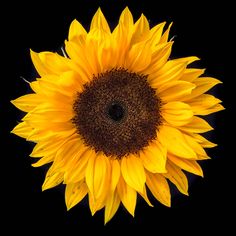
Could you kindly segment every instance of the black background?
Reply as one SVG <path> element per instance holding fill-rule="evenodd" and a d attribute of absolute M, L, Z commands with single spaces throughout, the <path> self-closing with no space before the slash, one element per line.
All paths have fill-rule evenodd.
<path fill-rule="evenodd" d="M 230 73 L 231 66 L 235 40 L 233 23 L 235 20 L 229 0 L 218 3 L 214 1 L 171 1 L 121 1 L 117 0 L 91 1 L 85 1 L 68 2 L 58 2 L 51 6 L 40 1 L 23 4 L 11 3 L 2 8 L 2 13 L 6 14 L 1 20 L 2 41 L 1 48 L 1 102 L 0 106 L 1 162 L 1 191 L 2 225 L 7 226 L 8 234 L 13 230 L 27 234 L 39 233 L 72 231 L 77 234 L 94 232 L 99 235 L 113 234 L 118 233 L 123 234 L 127 232 L 138 233 L 143 229 L 148 234 L 173 233 L 182 234 L 203 233 L 207 230 L 213 233 L 223 229 L 226 234 L 231 230 L 235 203 L 233 198 L 234 180 L 233 160 L 235 155 L 231 148 L 235 135 L 230 138 L 234 131 L 233 118 L 233 92 L 235 75 Z M 223 100 L 226 110 L 216 114 L 213 118 L 216 129 L 213 133 L 212 140 L 220 145 L 209 152 L 213 159 L 202 164 L 205 175 L 204 179 L 197 177 L 190 181 L 189 198 L 175 193 L 172 199 L 172 207 L 169 209 L 154 201 L 155 208 L 148 207 L 144 201 L 139 199 L 136 210 L 136 215 L 134 219 L 121 206 L 115 217 L 105 227 L 103 223 L 103 211 L 98 212 L 94 217 L 91 217 L 86 201 L 67 212 L 65 205 L 62 187 L 41 192 L 41 187 L 46 169 L 31 167 L 32 160 L 28 157 L 33 147 L 24 140 L 9 133 L 22 115 L 9 101 L 18 97 L 28 92 L 28 86 L 19 76 L 32 80 L 33 67 L 29 55 L 29 47 L 37 52 L 44 51 L 54 51 L 58 49 L 66 38 L 71 21 L 75 18 L 88 28 L 90 21 L 99 5 L 109 22 L 113 25 L 117 23 L 120 13 L 128 5 L 136 21 L 142 12 L 147 16 L 152 26 L 163 21 L 174 22 L 170 36 L 176 35 L 172 56 L 181 57 L 195 55 L 202 59 L 196 65 L 207 69 L 206 74 L 218 78 L 224 82 L 215 92 L 219 98 Z"/>

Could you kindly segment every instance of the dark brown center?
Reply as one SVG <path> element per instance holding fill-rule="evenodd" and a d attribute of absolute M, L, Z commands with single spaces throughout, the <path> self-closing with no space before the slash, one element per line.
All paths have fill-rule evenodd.
<path fill-rule="evenodd" d="M 108 71 L 93 78 L 92 82 L 85 84 L 83 92 L 78 94 L 73 107 L 75 115 L 72 121 L 75 125 L 85 144 L 93 149 L 97 152 L 101 152 L 110 157 L 121 158 L 127 155 L 137 153 L 147 146 L 150 142 L 156 138 L 156 133 L 161 121 L 160 108 L 161 102 L 153 88 L 151 88 L 147 81 L 147 76 L 130 72 L 122 68 Z"/>
<path fill-rule="evenodd" d="M 108 105 L 108 109 L 107 110 L 109 118 L 113 120 L 113 121 L 117 121 L 117 122 L 121 120 L 124 116 L 125 114 L 125 110 L 123 106 L 118 102 L 114 102 L 116 101 L 112 102 L 112 103 Z"/>

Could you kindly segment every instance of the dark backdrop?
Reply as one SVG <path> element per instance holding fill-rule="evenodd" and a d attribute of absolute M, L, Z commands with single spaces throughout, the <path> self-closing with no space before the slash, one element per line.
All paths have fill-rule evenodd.
<path fill-rule="evenodd" d="M 232 192 L 234 188 L 233 180 L 234 176 L 233 167 L 234 152 L 230 151 L 231 146 L 230 137 L 233 133 L 234 125 L 230 119 L 233 115 L 233 89 L 233 75 L 230 71 L 231 56 L 235 50 L 234 43 L 233 28 L 234 17 L 231 12 L 230 0 L 218 3 L 214 1 L 190 1 L 186 2 L 180 1 L 123 1 L 119 0 L 89 1 L 84 0 L 72 3 L 68 1 L 58 2 L 51 6 L 47 3 L 37 1 L 24 4 L 9 3 L 2 8 L 1 30 L 3 33 L 1 37 L 1 102 L 0 107 L 1 117 L 1 173 L 2 177 L 1 204 L 3 220 L 1 222 L 9 232 L 13 230 L 27 234 L 54 232 L 72 231 L 79 235 L 83 233 L 94 233 L 100 235 L 131 232 L 136 234 L 141 230 L 157 235 L 161 233 L 204 233 L 207 229 L 214 233 L 222 228 L 225 232 L 229 231 L 232 223 L 230 214 L 234 212 L 235 205 Z M 32 146 L 24 140 L 9 133 L 23 114 L 8 102 L 28 92 L 28 86 L 19 76 L 32 80 L 33 69 L 29 54 L 29 47 L 37 52 L 49 50 L 54 51 L 60 47 L 67 35 L 70 23 L 75 18 L 88 28 L 90 21 L 98 6 L 101 7 L 108 21 L 113 25 L 117 23 L 120 12 L 128 5 L 136 21 L 143 12 L 153 25 L 163 21 L 174 22 L 170 36 L 176 35 L 172 56 L 177 57 L 196 55 L 202 59 L 196 66 L 207 68 L 207 75 L 216 77 L 225 82 L 215 92 L 219 98 L 224 100 L 226 110 L 215 115 L 211 121 L 216 128 L 211 139 L 220 145 L 209 153 L 213 159 L 202 164 L 205 175 L 204 179 L 191 177 L 189 192 L 191 196 L 187 197 L 176 193 L 172 198 L 172 208 L 166 208 L 154 200 L 155 208 L 150 208 L 141 200 L 137 203 L 136 214 L 134 219 L 121 207 L 115 217 L 104 227 L 103 222 L 103 211 L 99 212 L 92 218 L 86 202 L 75 207 L 68 212 L 66 210 L 62 187 L 41 192 L 41 186 L 44 180 L 45 168 L 31 168 L 32 162 L 28 156 L 31 151 Z"/>

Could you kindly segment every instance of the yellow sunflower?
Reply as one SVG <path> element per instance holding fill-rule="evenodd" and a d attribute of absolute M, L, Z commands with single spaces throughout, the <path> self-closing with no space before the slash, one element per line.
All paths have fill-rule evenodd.
<path fill-rule="evenodd" d="M 119 23 L 112 32 L 102 12 L 99 8 L 92 20 L 89 32 L 75 19 L 71 24 L 68 38 L 65 42 L 65 49 L 64 56 L 51 52 L 31 53 L 33 64 L 41 77 L 29 84 L 33 92 L 11 101 L 15 106 L 27 113 L 19 124 L 13 129 L 13 133 L 37 144 L 29 156 L 40 159 L 32 166 L 37 167 L 51 163 L 42 187 L 43 191 L 62 183 L 66 186 L 65 191 L 66 206 L 69 210 L 78 203 L 87 195 L 92 216 L 98 210 L 105 208 L 105 224 L 113 217 L 121 202 L 130 214 L 134 216 L 137 195 L 142 196 L 148 204 L 152 206 L 147 195 L 147 187 L 157 200 L 170 207 L 171 197 L 167 179 L 175 185 L 181 193 L 188 195 L 188 182 L 183 170 L 203 177 L 202 169 L 196 161 L 209 159 L 204 149 L 217 146 L 204 138 L 201 134 L 214 129 L 201 117 L 224 109 L 220 100 L 209 94 L 203 94 L 221 81 L 214 78 L 202 76 L 204 69 L 188 68 L 188 65 L 199 59 L 194 56 L 176 59 L 169 59 L 173 42 L 168 40 L 171 24 L 164 32 L 165 22 L 151 28 L 144 14 L 134 23 L 132 15 L 127 7 L 120 16 Z"/>

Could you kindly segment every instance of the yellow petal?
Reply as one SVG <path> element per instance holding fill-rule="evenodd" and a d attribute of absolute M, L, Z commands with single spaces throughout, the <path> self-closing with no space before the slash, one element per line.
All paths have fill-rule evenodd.
<path fill-rule="evenodd" d="M 217 144 L 211 142 L 206 139 L 200 135 L 195 133 L 191 133 L 188 135 L 190 135 L 204 148 L 212 148 L 217 146 Z"/>
<path fill-rule="evenodd" d="M 86 51 L 92 48 L 94 51 L 95 56 L 99 51 L 99 47 L 103 46 L 107 47 L 105 46 L 109 45 L 109 34 L 104 31 L 104 30 L 96 28 L 94 28 L 89 32 L 87 37 L 86 40 L 86 47 L 87 45 Z M 91 58 L 89 59 L 96 60 L 96 58 L 95 58 Z"/>
<path fill-rule="evenodd" d="M 46 175 L 45 180 L 42 186 L 42 191 L 45 191 L 47 189 L 52 188 L 58 185 L 63 182 L 64 173 L 62 172 L 55 172 L 51 173 L 52 167 L 48 170 L 48 171 Z"/>
<path fill-rule="evenodd" d="M 209 108 L 203 112 L 202 111 L 200 112 L 198 111 L 195 113 L 200 115 L 201 112 L 202 115 L 206 115 L 214 113 L 220 111 L 225 110 L 224 106 L 223 106 L 220 104 L 216 104 L 216 105 L 210 108 Z"/>
<path fill-rule="evenodd" d="M 36 142 L 43 141 L 47 141 L 52 138 L 56 139 L 59 138 L 66 140 L 72 135 L 76 133 L 76 131 L 75 127 L 72 126 L 74 125 L 67 125 L 68 121 L 67 123 L 63 122 L 51 123 L 46 123 L 46 120 L 34 121 L 36 120 L 26 120 L 25 122 L 29 125 L 35 127 L 36 127 L 32 133 L 27 137 L 27 141 L 32 141 L 38 143 Z M 32 118 L 34 117 L 33 115 Z"/>
<path fill-rule="evenodd" d="M 120 176 L 120 164 L 118 160 L 112 160 L 111 163 L 111 170 L 112 168 L 111 177 L 111 192 L 114 192 L 118 183 Z"/>
<path fill-rule="evenodd" d="M 98 49 L 98 59 L 101 71 L 107 71 L 115 68 L 116 66 L 116 61 L 114 59 L 116 55 L 115 51 L 114 53 L 114 48 L 112 46 L 111 39 L 105 40 Z"/>
<path fill-rule="evenodd" d="M 150 45 L 149 43 L 144 41 L 145 42 L 136 43 L 138 44 L 133 45 L 128 54 L 127 62 L 126 63 L 126 67 L 129 68 L 130 71 L 140 72 L 141 71 L 146 69 L 144 68 L 147 68 L 151 61 L 151 54 Z"/>
<path fill-rule="evenodd" d="M 38 81 L 34 81 L 30 83 L 30 87 L 33 91 L 34 92 L 40 94 L 41 91 L 40 90 L 39 82 Z"/>
<path fill-rule="evenodd" d="M 121 201 L 122 201 L 122 203 L 131 215 L 134 217 L 135 208 L 137 199 L 137 192 L 127 184 L 126 184 L 121 176 L 117 186 L 117 190 Z"/>
<path fill-rule="evenodd" d="M 124 179 L 127 184 L 134 189 L 139 192 L 143 192 L 144 185 L 146 180 L 146 178 L 142 162 L 141 161 L 138 157 L 135 157 L 134 155 L 130 155 L 127 157 L 122 158 L 121 163 L 121 172 Z"/>
<path fill-rule="evenodd" d="M 101 58 L 100 54 L 102 50 L 103 52 L 102 48 L 106 48 L 109 47 L 110 42 L 110 35 L 104 31 L 102 30 L 96 29 L 92 29 L 94 30 L 90 31 L 86 39 L 86 49 L 85 51 L 87 59 L 93 69 L 94 76 L 95 75 L 96 75 L 103 72 L 101 69 L 99 61 L 100 57 Z"/>
<path fill-rule="evenodd" d="M 38 107 L 31 112 L 29 117 L 30 119 L 30 116 L 34 116 L 36 119 L 36 117 L 41 120 L 45 120 L 46 119 L 51 122 L 66 122 L 71 121 L 71 120 L 73 117 L 72 111 L 69 110 L 71 109 L 63 110 L 64 109 L 59 110 L 60 108 L 58 110 L 54 110 L 54 108 L 48 108 L 44 109 L 44 110 Z M 24 120 L 27 120 L 26 116 L 25 115 Z"/>
<path fill-rule="evenodd" d="M 127 32 L 123 24 L 119 24 L 114 30 L 112 33 L 111 39 L 112 55 L 112 60 L 110 60 L 111 65 L 113 68 L 116 67 L 124 67 L 124 58 L 126 58 L 127 53 L 129 49 L 129 45 L 130 41 L 129 42 L 129 37 L 127 34 Z"/>
<path fill-rule="evenodd" d="M 115 67 L 119 68 L 120 67 L 124 67 L 124 62 L 125 62 L 124 58 L 126 58 L 129 51 L 131 38 L 132 37 L 133 29 L 133 19 L 132 15 L 127 7 L 126 7 L 122 13 L 120 17 L 119 23 L 112 33 L 111 39 L 111 43 L 113 51 L 113 56 L 111 62 L 111 64 Z"/>
<path fill-rule="evenodd" d="M 108 24 L 100 8 L 99 7 L 97 11 L 93 17 L 90 27 L 90 31 L 94 29 L 95 28 L 100 29 L 98 30 L 102 30 L 108 33 L 110 33 L 110 29 Z"/>
<path fill-rule="evenodd" d="M 97 156 L 95 155 L 93 155 L 89 158 L 86 170 L 86 183 L 93 199 L 94 199 L 94 177 L 95 163 Z"/>
<path fill-rule="evenodd" d="M 72 41 L 65 41 L 65 48 L 67 53 L 72 60 L 76 63 L 77 67 L 75 67 L 75 68 L 79 74 L 86 74 L 82 77 L 92 78 L 93 77 L 93 73 L 95 74 L 96 72 L 95 65 L 88 59 L 93 57 L 91 56 L 89 50 L 84 50 L 86 49 L 84 45 L 80 45 L 75 43 Z"/>
<path fill-rule="evenodd" d="M 192 137 L 188 135 L 183 133 L 183 136 L 185 140 L 192 149 L 199 155 L 203 157 L 205 157 L 203 156 L 207 157 L 207 155 L 205 151 L 201 145 Z"/>
<path fill-rule="evenodd" d="M 111 171 L 110 162 L 106 156 L 100 155 L 98 156 L 97 156 L 95 165 L 94 170 L 94 193 L 95 199 L 99 199 L 102 195 L 103 196 L 105 197 L 107 192 L 109 191 L 110 187 L 109 183 L 111 174 L 110 173 Z"/>
<path fill-rule="evenodd" d="M 98 211 L 98 208 L 95 202 L 95 201 L 94 197 L 93 197 L 91 192 L 88 192 L 89 207 L 91 212 L 92 216 Z"/>
<path fill-rule="evenodd" d="M 187 171 L 196 175 L 198 175 L 202 177 L 203 177 L 203 172 L 200 166 L 196 161 L 192 160 L 188 160 L 179 158 L 171 154 L 168 154 L 168 159 L 174 163 L 176 165 L 182 169 L 183 169 Z"/>
<path fill-rule="evenodd" d="M 194 56 L 191 56 L 182 58 L 174 59 L 176 62 L 183 63 L 187 63 L 187 65 L 188 65 L 194 62 L 195 61 L 200 60 L 198 57 Z"/>
<path fill-rule="evenodd" d="M 31 141 L 35 143 L 46 141 L 46 142 L 50 139 L 52 139 L 56 137 L 55 133 L 53 133 L 53 132 L 49 130 L 50 131 L 38 129 L 34 129 L 30 135 L 26 138 L 27 141 Z"/>
<path fill-rule="evenodd" d="M 31 154 L 30 153 L 30 157 L 40 157 L 48 155 L 54 153 L 56 153 L 59 149 L 59 148 L 67 141 L 63 140 L 53 139 L 55 140 L 51 140 L 39 142 L 35 145 L 33 150 Z"/>
<path fill-rule="evenodd" d="M 36 136 L 41 132 L 47 131 L 50 132 L 56 137 L 62 137 L 66 138 L 76 133 L 76 130 L 74 125 L 70 122 L 48 122 L 48 119 L 34 120 L 31 119 L 26 121 L 27 125 L 34 127 L 35 127 L 36 132 L 33 132 L 27 138 L 31 140 L 31 135 Z M 34 141 L 38 141 L 45 138 L 43 137 L 37 137 L 38 138 Z M 40 132 L 37 133 L 37 130 L 38 131 Z M 34 116 L 30 117 L 33 118 Z M 33 141 L 35 140 L 34 139 L 32 140 Z"/>
<path fill-rule="evenodd" d="M 208 77 L 202 77 L 198 78 L 193 81 L 197 88 L 193 89 L 192 93 L 185 97 L 184 99 L 185 101 L 188 100 L 192 99 L 206 92 L 213 87 L 218 84 L 222 82 L 214 78 Z"/>
<path fill-rule="evenodd" d="M 87 168 L 86 171 L 86 182 L 90 191 L 94 197 L 95 201 L 97 200 L 102 201 L 106 195 L 106 194 L 110 188 L 109 182 L 110 178 L 110 171 L 111 171 L 109 159 L 101 154 L 100 154 L 95 157 L 91 156 L 88 162 Z"/>
<path fill-rule="evenodd" d="M 187 124 L 186 124 L 183 126 L 182 126 L 178 128 L 186 132 L 191 133 L 202 133 L 207 132 L 213 130 L 213 128 L 203 119 L 199 117 L 195 116 L 194 116 L 191 121 Z"/>
<path fill-rule="evenodd" d="M 53 165 L 55 170 L 58 171 L 65 171 L 67 167 L 66 165 L 73 161 L 73 158 L 76 156 L 83 145 L 83 141 L 77 138 L 75 138 L 64 143 L 63 146 L 60 147 L 57 152 L 55 158 Z"/>
<path fill-rule="evenodd" d="M 71 62 L 66 58 L 65 57 L 58 55 L 60 54 L 49 52 L 41 52 L 39 53 L 38 54 L 39 58 L 43 64 L 44 66 L 50 74 L 54 74 L 59 75 L 62 73 L 70 70 L 69 63 Z"/>
<path fill-rule="evenodd" d="M 94 153 L 92 150 L 87 150 L 89 149 L 85 146 L 83 147 L 81 147 L 81 148 L 76 155 L 75 159 L 68 167 L 65 173 L 64 182 L 67 183 L 73 183 L 78 182 L 85 178 L 86 170 L 88 161 L 91 156 L 95 154 Z"/>
<path fill-rule="evenodd" d="M 82 35 L 84 35 L 84 37 L 87 33 L 83 26 L 75 19 L 76 20 L 73 20 L 70 26 L 69 31 L 68 39 L 71 40 L 76 37 L 78 37 Z"/>
<path fill-rule="evenodd" d="M 168 28 L 164 33 L 160 40 L 160 43 L 166 43 L 168 41 L 169 35 L 170 30 L 173 23 L 171 23 L 168 27 Z"/>
<path fill-rule="evenodd" d="M 40 89 L 45 91 L 40 93 L 41 94 L 47 98 L 46 102 L 43 104 L 38 105 L 41 106 L 45 106 L 45 108 L 49 108 L 47 107 L 54 108 L 59 108 L 59 110 L 64 110 L 73 111 L 73 109 L 72 105 L 75 99 L 76 95 L 76 91 L 80 92 L 80 87 L 78 87 L 78 86 L 73 89 L 69 91 L 68 90 L 66 85 L 62 88 L 61 84 L 64 82 L 61 79 L 55 82 L 50 82 L 43 79 L 37 82 L 39 82 Z"/>
<path fill-rule="evenodd" d="M 41 88 L 41 78 L 40 78 L 37 79 L 37 80 L 30 83 L 30 86 L 33 91 L 39 95 L 45 95 L 49 92 L 46 90 L 45 92 L 45 90 Z M 54 75 L 46 75 L 42 77 L 42 78 L 46 78 L 50 81 L 50 79 L 47 78 L 54 78 L 52 79 L 51 80 L 51 81 L 53 80 L 57 81 L 58 76 Z M 55 90 L 56 89 L 59 87 L 55 86 Z"/>
<path fill-rule="evenodd" d="M 163 29 L 166 23 L 167 22 L 162 22 L 164 23 L 161 23 L 157 25 L 152 28 L 151 27 L 150 34 L 150 38 L 149 40 L 152 48 L 154 49 L 159 43 L 162 35 Z"/>
<path fill-rule="evenodd" d="M 98 60 L 97 56 L 98 52 L 98 40 L 100 40 L 96 37 L 98 36 L 97 32 L 102 32 L 95 28 L 91 31 L 88 34 L 85 41 L 83 38 L 79 38 L 75 40 L 71 41 L 65 41 L 65 47 L 66 51 L 69 56 L 76 64 L 77 68 L 75 66 L 74 68 L 78 73 L 79 74 L 83 74 L 83 72 L 90 81 L 93 77 L 93 75 L 97 74 Z"/>
<path fill-rule="evenodd" d="M 123 24 L 124 26 L 127 30 L 127 31 L 131 31 L 132 33 L 131 29 L 133 28 L 133 18 L 132 14 L 127 6 L 122 12 L 120 16 L 119 23 L 119 24 Z"/>
<path fill-rule="evenodd" d="M 155 198 L 163 204 L 169 207 L 170 207 L 171 203 L 171 196 L 169 186 L 167 180 L 160 174 L 155 174 L 148 172 L 146 172 L 147 180 L 147 185 L 150 190 Z"/>
<path fill-rule="evenodd" d="M 163 101 L 165 102 L 170 101 L 181 101 L 185 100 L 185 97 L 189 95 L 196 86 L 192 83 L 190 83 L 185 81 L 181 81 L 177 80 L 179 81 L 174 81 L 167 83 L 162 86 L 158 88 L 158 93 L 162 100 Z"/>
<path fill-rule="evenodd" d="M 34 128 L 30 127 L 26 122 L 23 122 L 19 123 L 17 126 L 16 124 L 15 128 L 10 132 L 13 133 L 23 138 L 28 138 L 29 135 L 33 132 Z"/>
<path fill-rule="evenodd" d="M 155 47 L 155 50 L 153 51 L 151 61 L 149 66 L 145 69 L 144 73 L 149 75 L 148 78 L 148 82 L 150 79 L 150 81 L 156 78 L 155 75 L 160 68 L 166 64 L 171 52 L 171 47 L 172 49 L 173 42 L 168 42 L 170 43 L 162 44 L 161 44 Z"/>
<path fill-rule="evenodd" d="M 188 103 L 191 107 L 195 115 L 207 115 L 217 111 L 223 110 L 224 109 L 222 105 L 218 104 L 222 101 L 221 100 L 216 98 L 212 95 L 207 94 L 203 94 L 186 102 L 188 102 Z"/>
<path fill-rule="evenodd" d="M 66 109 L 66 108 L 59 110 L 60 109 L 59 107 L 58 110 L 53 110 L 58 108 L 48 108 L 47 109 L 47 104 L 41 104 L 29 113 L 23 118 L 23 121 L 30 121 L 28 120 L 35 121 L 41 121 L 46 120 L 52 122 L 66 122 L 70 121 L 73 117 L 73 115 L 72 111 L 69 110 L 71 109 Z"/>
<path fill-rule="evenodd" d="M 92 216 L 98 211 L 104 207 L 105 206 L 105 202 L 104 199 L 101 201 L 93 198 L 91 193 L 89 191 L 88 197 L 89 195 L 89 205 L 91 212 Z"/>
<path fill-rule="evenodd" d="M 184 81 L 192 82 L 200 76 L 205 72 L 205 69 L 199 69 L 191 68 L 187 68 L 183 74 L 180 79 Z"/>
<path fill-rule="evenodd" d="M 116 190 L 113 194 L 109 195 L 108 199 L 106 200 L 105 211 L 105 225 L 108 221 L 112 220 L 111 219 L 115 214 L 119 207 L 120 203 L 120 199 L 118 194 Z"/>
<path fill-rule="evenodd" d="M 221 103 L 221 101 L 222 100 L 218 99 L 212 95 L 208 94 L 203 94 L 190 100 L 188 100 L 188 103 L 195 108 L 196 107 L 202 108 L 200 107 L 207 108 L 212 107 L 219 103 Z"/>
<path fill-rule="evenodd" d="M 159 70 L 156 73 L 152 74 L 150 78 L 152 79 L 150 83 L 150 84 L 153 88 L 157 88 L 164 84 L 165 83 L 178 80 L 183 74 L 184 70 L 185 71 L 187 64 L 185 63 L 181 63 L 177 62 L 174 60 L 170 60 Z"/>
<path fill-rule="evenodd" d="M 32 141 L 37 142 L 41 140 L 41 141 L 43 140 L 47 140 L 51 138 L 54 138 L 55 137 L 55 133 L 50 130 L 42 130 L 34 129 L 34 131 L 28 136 L 26 140 L 28 141 Z"/>
<path fill-rule="evenodd" d="M 49 163 L 53 161 L 54 159 L 54 155 L 47 155 L 49 156 L 45 156 L 41 158 L 39 159 L 41 160 L 39 160 L 35 163 L 32 164 L 33 167 L 41 167 L 41 166 Z"/>
<path fill-rule="evenodd" d="M 42 76 L 52 73 L 52 71 L 46 67 L 45 66 L 41 60 L 41 57 L 40 59 L 39 54 L 31 50 L 30 51 L 31 58 L 35 68 L 39 74 L 41 76 Z"/>
<path fill-rule="evenodd" d="M 68 141 L 66 140 L 72 136 L 72 135 L 76 134 L 76 128 L 72 126 L 74 125 L 67 123 L 69 122 L 62 122 L 46 123 L 46 120 L 37 122 L 26 121 L 26 122 L 31 125 L 33 122 L 34 124 L 32 125 L 38 128 L 34 130 L 37 132 L 33 132 L 27 137 L 27 141 L 28 140 L 35 142 L 43 141 L 47 141 L 52 138 L 55 140 L 56 139 L 62 139 Z M 40 134 L 42 134 L 42 137 L 40 137 Z"/>
<path fill-rule="evenodd" d="M 197 156 L 195 152 L 189 145 L 186 141 L 182 133 L 178 130 L 174 128 L 168 126 L 164 126 L 164 124 L 160 129 L 159 133 L 158 134 L 158 139 L 161 143 L 162 145 L 167 147 L 168 152 L 169 152 L 180 157 L 182 157 L 188 159 L 192 159 L 197 158 Z"/>
<path fill-rule="evenodd" d="M 140 157 L 142 161 L 145 168 L 149 171 L 153 173 L 165 173 L 166 171 L 165 164 L 166 166 L 166 156 L 167 152 L 166 148 L 162 146 L 159 142 L 155 142 L 155 143 L 148 144 L 150 145 L 142 152 L 140 152 Z"/>
<path fill-rule="evenodd" d="M 96 69 L 96 74 L 101 72 L 102 73 L 109 68 L 111 68 L 108 62 L 113 65 L 113 53 L 114 49 L 112 46 L 113 41 L 111 34 L 102 29 L 94 28 L 94 29 L 90 31 L 87 37 L 86 44 L 86 49 L 85 53 L 89 56 L 87 56 L 88 60 L 92 66 Z"/>
<path fill-rule="evenodd" d="M 142 14 L 141 16 L 135 24 L 134 26 L 134 30 L 133 35 L 131 40 L 131 44 L 135 44 L 146 39 L 148 35 L 149 31 L 149 23 L 146 17 Z"/>
<path fill-rule="evenodd" d="M 42 95 L 46 98 L 50 98 L 50 100 L 46 100 L 54 103 L 55 103 L 59 106 L 62 107 L 63 103 L 65 108 L 66 104 L 67 106 L 73 102 L 73 94 L 69 93 L 71 94 L 69 96 L 68 91 L 64 90 L 63 88 L 59 87 L 59 78 L 61 77 L 54 75 L 47 75 L 38 80 L 38 87 L 39 91 L 36 92 L 40 95 Z"/>
<path fill-rule="evenodd" d="M 22 96 L 16 99 L 11 101 L 11 103 L 15 105 L 15 106 L 23 111 L 28 112 L 29 112 L 35 108 L 38 105 L 44 101 L 42 97 L 36 94 L 28 94 L 23 96 Z"/>
<path fill-rule="evenodd" d="M 167 178 L 177 187 L 180 192 L 186 195 L 188 195 L 188 182 L 187 178 L 183 172 L 182 172 L 180 168 L 176 166 L 176 165 L 169 162 L 167 162 L 167 168 L 168 172 L 166 174 L 162 174 Z"/>
<path fill-rule="evenodd" d="M 88 192 L 87 186 L 85 182 L 82 181 L 82 182 L 67 184 L 66 187 L 65 194 L 65 198 L 67 210 L 71 209 L 73 207 L 77 204 L 85 197 Z"/>
<path fill-rule="evenodd" d="M 82 85 L 87 82 L 89 81 L 89 79 L 82 76 L 81 74 L 79 75 L 73 71 L 66 71 L 68 72 L 61 73 L 57 82 L 57 83 L 60 88 L 60 89 L 64 90 L 64 93 L 67 93 L 68 96 L 73 96 L 73 94 L 80 92 L 82 92 Z"/>
<path fill-rule="evenodd" d="M 153 206 L 149 199 L 147 195 L 146 188 L 146 186 L 144 186 L 144 190 L 143 193 L 140 193 L 139 191 L 139 193 L 146 202 L 150 207 L 154 207 Z"/>
<path fill-rule="evenodd" d="M 193 113 L 190 106 L 185 103 L 181 102 L 170 102 L 162 106 L 162 117 L 170 124 L 174 126 L 181 126 L 186 124 L 190 122 L 193 116 Z"/>

